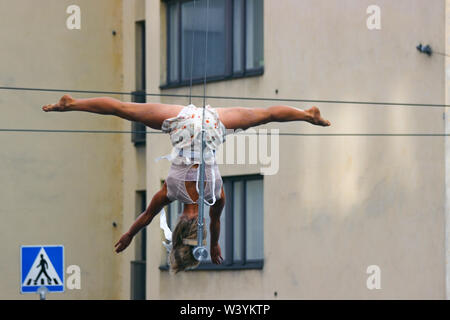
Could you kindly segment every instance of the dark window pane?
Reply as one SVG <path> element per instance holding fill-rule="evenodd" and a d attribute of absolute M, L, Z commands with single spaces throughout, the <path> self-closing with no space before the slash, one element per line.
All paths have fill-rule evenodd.
<path fill-rule="evenodd" d="M 208 63 L 207 76 L 211 76 L 224 75 L 225 71 L 226 46 L 225 27 L 225 0 L 210 0 L 209 19 L 208 44 Z"/>
<path fill-rule="evenodd" d="M 131 262 L 131 300 L 145 300 L 146 294 L 146 229 L 142 229 L 136 236 L 134 241 L 135 245 L 135 260 Z M 146 191 L 138 191 L 136 194 L 136 217 L 140 215 L 146 208 Z"/>
<path fill-rule="evenodd" d="M 145 21 L 141 21 L 136 23 L 136 30 L 135 35 L 136 35 L 135 39 L 136 49 L 136 89 L 138 91 L 144 91 L 146 85 L 145 80 Z"/>
<path fill-rule="evenodd" d="M 132 132 L 131 139 L 132 141 L 136 146 L 141 145 L 145 145 L 146 141 L 146 126 L 143 124 L 139 122 L 132 122 Z M 134 91 L 136 92 L 132 92 L 132 101 L 138 103 L 145 103 L 146 101 L 146 96 L 144 91 Z"/>
<path fill-rule="evenodd" d="M 200 80 L 205 77 L 205 60 L 207 60 L 206 71 L 206 78 L 228 76 L 232 74 L 243 74 L 245 70 L 261 69 L 264 65 L 263 20 L 263 0 L 209 0 L 208 23 L 206 22 L 207 8 L 207 0 L 198 0 L 194 6 L 194 1 L 178 1 L 170 3 L 168 9 L 168 84 L 181 81 L 185 82 L 191 79 Z M 206 55 L 206 34 L 208 43 L 208 49 Z"/>
<path fill-rule="evenodd" d="M 233 15 L 233 72 L 236 73 L 243 72 L 243 36 L 244 18 L 243 16 L 244 0 L 234 0 Z"/>
<path fill-rule="evenodd" d="M 178 62 L 178 53 L 179 47 L 178 48 L 179 35 L 179 29 L 178 4 L 174 3 L 176 4 L 169 5 L 169 49 L 170 47 L 169 54 L 169 66 L 170 64 L 169 71 L 170 69 L 169 76 L 169 81 L 178 81 L 179 76 L 178 67 L 179 67 Z"/>
<path fill-rule="evenodd" d="M 207 27 L 206 22 L 206 18 L 207 0 L 202 0 L 197 2 L 195 12 L 193 6 L 193 2 L 186 2 L 181 4 L 182 10 L 182 80 L 189 80 L 191 75 L 191 63 L 193 66 L 193 79 L 204 78 L 205 67 L 206 31 Z M 225 44 L 225 0 L 210 0 L 208 18 L 208 35 L 207 66 L 207 77 L 222 75 L 225 73 L 225 59 L 226 55 Z M 193 33 L 195 33 L 194 40 L 194 58 L 192 62 L 192 39 Z"/>
<path fill-rule="evenodd" d="M 263 180 L 251 180 L 246 182 L 246 233 L 247 237 L 246 250 L 246 259 L 248 260 L 263 259 L 263 240 L 264 242 L 263 233 Z"/>
<path fill-rule="evenodd" d="M 144 227 L 135 237 L 135 260 L 146 260 L 146 230 Z M 145 211 L 146 207 L 146 192 L 144 191 L 138 191 L 136 194 L 136 207 L 135 218 L 137 218 L 141 213 Z"/>
<path fill-rule="evenodd" d="M 263 60 L 263 14 L 263 0 L 247 0 L 246 15 L 246 69 L 253 69 L 262 67 L 264 63 Z"/>
<path fill-rule="evenodd" d="M 130 279 L 131 283 L 131 300 L 146 300 L 146 261 L 131 261 L 131 275 Z"/>
<path fill-rule="evenodd" d="M 199 70 L 198 65 L 200 61 L 195 61 L 196 59 L 192 60 L 192 52 L 193 48 L 192 45 L 197 46 L 198 39 L 201 35 L 199 28 L 198 21 L 202 18 L 199 13 L 199 6 L 194 7 L 194 2 L 187 2 L 181 4 L 182 16 L 181 18 L 182 22 L 182 50 L 181 54 L 182 62 L 182 80 L 190 79 L 191 73 L 191 66 L 192 62 L 196 64 L 192 70 Z"/>
<path fill-rule="evenodd" d="M 243 215 L 244 213 L 242 209 L 243 208 L 242 203 L 243 199 L 242 195 L 243 195 L 243 181 L 238 181 L 234 183 L 233 198 L 233 213 L 234 219 L 233 223 L 234 231 L 234 261 L 242 261 L 244 257 L 243 256 L 243 241 L 245 240 L 243 236 Z"/>
<path fill-rule="evenodd" d="M 249 178 L 245 177 L 223 177 L 227 202 L 220 218 L 221 224 L 219 242 L 221 248 L 222 254 L 226 261 L 225 268 L 228 264 L 241 264 L 250 260 L 263 260 L 263 243 L 264 239 L 263 234 L 263 179 Z M 182 204 L 178 201 L 174 201 L 168 207 L 168 225 L 173 232 L 183 209 Z M 205 205 L 204 209 L 205 227 L 207 231 L 207 242 L 206 247 L 210 254 L 210 224 L 209 207 Z M 231 206 L 231 212 L 227 212 L 227 206 Z M 206 264 L 211 263 L 209 255 Z"/>

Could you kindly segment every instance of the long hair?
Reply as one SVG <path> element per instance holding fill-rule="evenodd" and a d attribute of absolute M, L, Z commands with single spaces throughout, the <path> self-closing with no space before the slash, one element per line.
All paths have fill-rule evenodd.
<path fill-rule="evenodd" d="M 197 240 L 198 222 L 198 218 L 189 219 L 183 216 L 181 216 L 172 234 L 172 249 L 169 256 L 170 273 L 177 273 L 184 270 L 196 268 L 200 263 L 193 255 L 193 246 L 183 244 L 183 239 L 188 239 Z M 206 239 L 206 228 L 203 228 L 203 239 Z"/>

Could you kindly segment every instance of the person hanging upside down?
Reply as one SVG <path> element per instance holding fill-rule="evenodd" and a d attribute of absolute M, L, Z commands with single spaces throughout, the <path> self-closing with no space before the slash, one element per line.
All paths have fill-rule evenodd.
<path fill-rule="evenodd" d="M 173 147 L 172 154 L 162 157 L 172 161 L 168 176 L 161 189 L 153 197 L 147 209 L 137 218 L 128 231 L 124 233 L 115 245 L 115 251 L 119 253 L 128 247 L 135 235 L 143 228 L 147 226 L 162 209 L 173 201 L 178 200 L 184 203 L 184 208 L 172 235 L 172 247 L 169 257 L 170 271 L 177 272 L 198 266 L 199 262 L 193 257 L 192 248 L 197 244 L 198 206 L 198 180 L 201 146 L 201 135 L 203 108 L 199 108 L 191 104 L 187 106 L 155 103 L 138 103 L 124 102 L 108 97 L 81 99 L 75 99 L 65 94 L 58 103 L 42 106 L 44 112 L 59 111 L 82 111 L 115 116 L 128 120 L 142 123 L 149 127 L 169 134 Z M 326 127 L 332 125 L 329 121 L 322 118 L 319 109 L 315 107 L 305 110 L 289 106 L 278 105 L 265 108 L 249 108 L 239 107 L 213 108 L 208 105 L 205 109 L 205 147 L 204 151 L 205 171 L 204 202 L 209 206 L 211 242 L 210 247 L 211 262 L 221 264 L 223 260 L 219 244 L 220 224 L 220 216 L 225 204 L 225 196 L 222 181 L 215 158 L 215 150 L 224 142 L 227 129 L 235 130 L 240 129 L 245 130 L 252 127 L 273 122 L 306 121 L 314 125 Z M 204 229 L 204 240 L 206 237 L 206 230 Z"/>

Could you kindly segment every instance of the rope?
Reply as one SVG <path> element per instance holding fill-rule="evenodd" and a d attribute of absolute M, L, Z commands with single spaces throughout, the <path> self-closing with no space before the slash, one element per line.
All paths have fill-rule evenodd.
<path fill-rule="evenodd" d="M 203 221 L 204 213 L 204 187 L 205 165 L 204 153 L 205 143 L 205 130 L 204 125 L 205 121 L 206 97 L 206 86 L 207 68 L 208 46 L 209 20 L 209 0 L 207 0 L 206 13 L 206 27 L 205 38 L 206 36 L 205 45 L 205 55 L 204 70 L 203 93 L 203 107 L 201 139 L 202 143 L 201 148 L 201 161 L 200 166 L 198 170 L 200 170 L 200 175 L 199 179 L 200 184 L 199 193 L 199 198 L 198 229 L 197 233 L 198 241 L 198 247 L 201 247 L 203 242 L 203 233 L 204 225 Z M 212 192 L 216 192 L 213 189 Z"/>
<path fill-rule="evenodd" d="M 208 42 L 209 24 L 209 20 L 208 22 L 209 14 L 209 0 L 207 0 L 206 17 L 206 30 L 205 49 L 205 55 L 204 70 L 203 89 L 203 119 L 204 117 L 205 113 L 206 99 L 206 88 L 207 68 L 208 48 Z M 202 121 L 202 130 L 203 128 L 203 120 Z"/>
<path fill-rule="evenodd" d="M 194 17 L 192 17 L 191 22 L 192 33 L 191 50 L 191 57 L 190 76 L 189 95 L 189 104 L 193 103 L 192 102 L 192 85 L 193 73 L 194 53 L 194 41 L 195 37 L 194 22 Z M 196 0 L 194 0 L 193 14 L 196 10 Z"/>

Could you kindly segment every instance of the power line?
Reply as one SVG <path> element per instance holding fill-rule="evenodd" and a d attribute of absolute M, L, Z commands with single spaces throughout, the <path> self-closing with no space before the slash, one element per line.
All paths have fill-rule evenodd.
<path fill-rule="evenodd" d="M 290 102 L 316 103 L 331 104 L 343 104 L 366 105 L 389 106 L 423 107 L 428 107 L 445 108 L 450 107 L 450 105 L 444 104 L 420 103 L 392 102 L 359 101 L 343 100 L 308 99 L 298 98 L 276 98 L 258 97 L 212 96 L 206 96 L 206 98 L 220 100 L 236 100 L 259 101 Z M 88 90 L 64 89 L 39 88 L 25 87 L 12 87 L 0 86 L 0 90 L 30 91 L 49 92 L 74 93 L 94 94 L 117 95 L 141 95 L 157 97 L 163 97 L 186 98 L 192 97 L 197 98 L 205 98 L 205 96 L 201 95 L 172 94 L 158 93 L 136 93 L 130 92 L 110 91 Z"/>
<path fill-rule="evenodd" d="M 209 96 L 209 99 L 249 100 L 270 101 L 310 102 L 345 104 L 368 104 L 373 105 L 396 106 L 440 107 L 443 108 L 449 107 L 450 105 L 440 104 L 395 103 L 389 102 L 373 102 L 351 101 L 325 100 L 297 99 L 290 99 L 247 97 L 231 97 Z M 450 135 L 450 134 L 432 133 L 414 133 L 408 134 L 398 133 L 276 133 L 268 133 L 273 135 L 288 136 L 307 137 L 312 136 L 333 137 L 354 137 L 358 136 L 375 137 L 392 137 L 396 136 L 401 137 L 445 137 Z M 54 129 L 36 129 L 8 128 L 0 128 L 0 132 L 44 133 L 75 133 L 98 134 L 166 134 L 159 131 L 106 130 L 86 130 Z M 1 86 L 0 90 L 30 91 L 49 92 L 62 92 L 103 94 L 120 95 L 133 95 L 133 92 L 102 91 L 88 90 L 62 89 L 19 87 L 9 87 Z M 170 94 L 160 94 L 144 93 L 148 96 L 171 97 L 190 97 L 186 95 Z M 257 133 L 246 132 L 244 131 L 236 134 L 252 135 Z M 203 96 L 193 96 L 191 97 L 205 98 L 204 94 Z"/>
<path fill-rule="evenodd" d="M 276 133 L 268 132 L 267 135 L 272 135 L 302 137 L 322 136 L 323 137 L 374 137 L 445 137 L 450 136 L 450 134 L 440 133 Z M 75 133 L 98 134 L 149 134 L 147 135 L 156 134 L 167 134 L 160 131 L 138 131 L 116 130 L 81 130 L 53 129 L 21 129 L 13 128 L 9 129 L 5 128 L 0 128 L 0 132 L 10 132 L 33 133 Z M 259 135 L 261 133 L 240 131 L 240 132 L 233 133 L 237 135 Z"/>
<path fill-rule="evenodd" d="M 0 132 L 12 132 L 35 133 L 82 133 L 105 134 L 165 134 L 164 132 L 154 131 L 147 132 L 145 131 L 137 131 L 115 130 L 85 130 L 55 129 L 28 129 L 10 128 L 12 129 L 4 128 L 0 128 Z"/>

